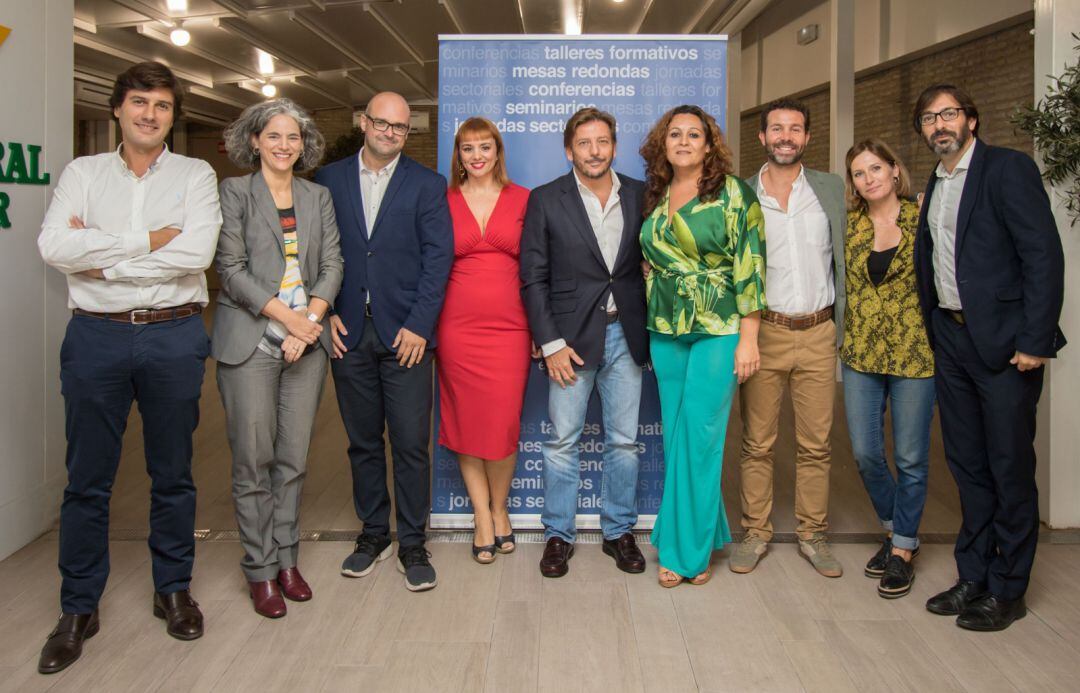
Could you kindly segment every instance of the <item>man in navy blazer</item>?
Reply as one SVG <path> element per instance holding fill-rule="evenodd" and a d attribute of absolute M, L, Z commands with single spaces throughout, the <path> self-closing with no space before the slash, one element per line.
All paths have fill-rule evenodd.
<path fill-rule="evenodd" d="M 434 588 L 437 579 L 425 547 L 426 525 L 430 509 L 430 426 L 432 403 L 432 353 L 436 326 L 453 257 L 452 227 L 446 200 L 446 179 L 401 154 L 409 131 L 410 108 L 402 96 L 387 91 L 372 97 L 360 121 L 365 143 L 359 154 L 324 166 L 314 179 L 331 190 L 340 231 L 345 275 L 330 324 L 335 353 L 332 368 L 339 406 L 349 440 L 355 510 L 364 524 L 354 551 L 342 564 L 342 575 L 361 578 L 371 572 L 377 562 L 391 556 L 389 496 L 383 433 L 386 422 L 392 447 L 400 569 L 410 592 Z"/>
<path fill-rule="evenodd" d="M 1053 214 L 1037 167 L 1030 157 L 1013 150 L 989 146 L 978 139 L 978 112 L 971 98 L 960 88 L 945 84 L 928 87 L 917 100 L 912 125 L 941 160 L 928 183 L 916 241 L 916 271 L 920 300 L 936 363 L 935 380 L 947 461 L 959 488 L 963 522 L 955 546 L 959 582 L 926 602 L 930 612 L 958 616 L 957 625 L 971 630 L 1000 631 L 1027 613 L 1024 599 L 1035 554 L 1039 525 L 1034 446 L 1036 408 L 1042 387 L 1046 363 L 1066 342 L 1057 324 L 1064 299 L 1064 256 Z"/>

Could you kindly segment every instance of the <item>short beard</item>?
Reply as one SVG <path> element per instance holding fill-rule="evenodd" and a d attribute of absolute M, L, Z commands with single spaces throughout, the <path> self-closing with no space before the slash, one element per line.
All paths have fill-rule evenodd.
<path fill-rule="evenodd" d="M 584 162 L 580 167 L 576 161 L 574 163 L 574 168 L 580 176 L 593 180 L 598 180 L 608 175 L 611 168 L 611 162 L 609 161 L 605 167 L 598 173 L 594 174 L 587 171 L 584 167 Z"/>
<path fill-rule="evenodd" d="M 960 132 L 953 137 L 945 144 L 939 144 L 935 141 L 938 135 L 943 133 L 953 135 L 955 134 L 946 130 L 937 130 L 927 139 L 927 143 L 932 151 L 938 156 L 942 156 L 955 153 L 963 149 L 971 138 L 972 134 L 966 123 L 961 126 Z"/>
<path fill-rule="evenodd" d="M 785 166 L 792 165 L 801 161 L 805 152 L 805 148 L 796 150 L 794 154 L 789 157 L 782 158 L 777 156 L 773 147 L 771 147 L 766 150 L 768 160 L 776 164 Z"/>

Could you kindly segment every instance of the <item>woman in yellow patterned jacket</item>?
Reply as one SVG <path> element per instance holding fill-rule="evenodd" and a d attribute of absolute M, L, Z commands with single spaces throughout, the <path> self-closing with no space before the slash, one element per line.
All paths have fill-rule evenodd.
<path fill-rule="evenodd" d="M 732 160 L 715 120 L 697 106 L 679 106 L 666 113 L 652 129 L 640 150 L 646 164 L 645 218 L 640 237 L 643 253 L 651 268 L 646 282 L 651 355 L 658 382 L 664 432 L 665 486 L 652 537 L 659 556 L 659 583 L 670 588 L 689 578 L 693 584 L 704 584 L 711 576 L 709 565 L 712 552 L 731 540 L 721 493 L 722 458 L 729 411 L 737 382 L 743 382 L 759 368 L 757 337 L 761 309 L 765 307 L 764 272 L 765 264 L 764 219 L 754 191 L 732 174 Z"/>
<path fill-rule="evenodd" d="M 915 578 L 912 560 L 919 550 L 918 529 L 926 499 L 929 464 L 930 429 L 935 395 L 933 358 L 922 319 L 916 288 L 913 252 L 920 207 L 911 199 L 908 172 L 887 144 L 871 137 L 848 150 L 846 165 L 849 211 L 845 250 L 847 297 L 844 340 L 840 351 L 846 414 L 853 451 L 865 487 L 887 536 L 878 552 L 866 564 L 865 575 L 879 580 L 878 593 L 886 599 L 907 595 Z M 884 449 L 884 419 L 887 408 L 891 412 L 896 476 L 890 471 Z"/>

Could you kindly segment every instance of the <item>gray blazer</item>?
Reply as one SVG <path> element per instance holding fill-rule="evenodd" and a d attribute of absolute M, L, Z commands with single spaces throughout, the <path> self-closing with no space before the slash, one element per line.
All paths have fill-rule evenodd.
<path fill-rule="evenodd" d="M 236 365 L 245 362 L 256 349 L 270 319 L 260 313 L 270 299 L 277 296 L 285 269 L 284 239 L 276 206 L 261 173 L 257 171 L 249 175 L 225 179 L 219 187 L 223 220 L 214 264 L 221 281 L 213 327 L 211 356 L 222 363 Z M 298 250 L 301 275 L 308 297 L 320 297 L 332 305 L 342 282 L 343 268 L 338 227 L 330 194 L 327 188 L 295 176 L 292 185 L 293 202 L 297 221 Z M 319 340 L 327 353 L 332 353 L 330 331 L 324 319 L 324 330 Z"/>
<path fill-rule="evenodd" d="M 843 327 L 846 299 L 845 263 L 844 253 L 847 217 L 844 180 L 839 176 L 831 173 L 817 171 L 804 167 L 805 176 L 829 220 L 833 254 L 833 273 L 835 285 L 834 321 L 837 329 L 837 344 L 842 343 L 844 331 Z M 748 185 L 756 192 L 758 184 L 758 175 L 756 174 L 747 180 Z M 768 229 L 766 225 L 766 244 L 768 237 Z"/>

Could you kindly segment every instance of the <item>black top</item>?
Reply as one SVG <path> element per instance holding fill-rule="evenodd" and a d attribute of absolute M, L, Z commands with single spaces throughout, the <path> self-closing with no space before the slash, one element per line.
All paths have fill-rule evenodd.
<path fill-rule="evenodd" d="M 884 279 L 892 259 L 896 252 L 898 246 L 893 247 L 882 251 L 871 250 L 867 260 L 867 268 L 870 279 L 874 286 L 879 286 Z"/>

